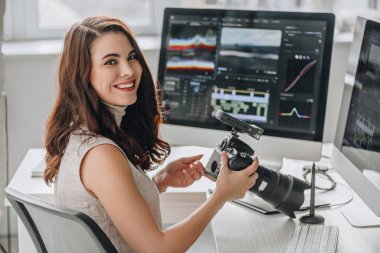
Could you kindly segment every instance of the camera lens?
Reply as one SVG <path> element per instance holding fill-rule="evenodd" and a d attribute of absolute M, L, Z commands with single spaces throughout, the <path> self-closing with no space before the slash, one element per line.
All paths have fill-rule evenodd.
<path fill-rule="evenodd" d="M 264 200 L 271 204 L 278 210 L 292 218 L 296 218 L 294 211 L 298 210 L 304 201 L 304 190 L 310 188 L 309 184 L 297 178 L 288 175 L 284 175 L 278 172 L 271 170 L 259 165 L 257 171 L 259 176 L 254 186 L 249 190 L 256 194 Z M 267 182 L 266 183 L 266 187 L 261 190 L 260 186 L 263 181 Z"/>

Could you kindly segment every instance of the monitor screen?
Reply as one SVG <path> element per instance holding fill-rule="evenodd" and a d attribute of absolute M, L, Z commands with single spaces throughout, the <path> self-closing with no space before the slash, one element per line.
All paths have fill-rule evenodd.
<path fill-rule="evenodd" d="M 334 22 L 334 14 L 320 13 L 296 13 L 282 12 L 188 9 L 169 8 L 165 10 L 162 35 L 158 79 L 163 86 L 163 103 L 168 112 L 167 121 L 171 124 L 213 129 L 227 130 L 229 127 L 215 119 L 216 112 L 220 109 L 243 121 L 262 127 L 265 135 L 285 137 L 313 141 L 322 141 L 327 95 Z"/>
<path fill-rule="evenodd" d="M 351 101 L 349 105 L 342 145 L 342 151 L 353 164 L 372 181 L 374 181 L 374 185 L 380 189 L 380 24 L 370 20 L 366 20 L 361 36 L 356 39 L 360 39 L 361 46 L 356 59 L 357 64 L 354 85 L 352 90 Z"/>
<path fill-rule="evenodd" d="M 380 129 L 380 36 L 380 23 L 360 17 L 358 17 L 356 22 L 354 35 L 350 52 L 347 71 L 336 136 L 335 143 L 336 148 L 333 148 L 332 165 L 357 194 L 366 204 L 367 206 L 361 204 L 349 207 L 341 212 L 353 226 L 361 227 L 380 226 Z"/>

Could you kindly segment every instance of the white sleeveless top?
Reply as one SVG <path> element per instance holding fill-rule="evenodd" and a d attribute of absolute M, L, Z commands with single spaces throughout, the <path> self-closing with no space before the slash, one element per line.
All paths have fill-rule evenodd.
<path fill-rule="evenodd" d="M 132 252 L 132 250 L 123 238 L 114 225 L 99 201 L 87 192 L 80 178 L 80 166 L 83 158 L 90 149 L 102 144 L 110 144 L 115 146 L 120 149 L 124 156 L 128 159 L 126 155 L 116 143 L 109 139 L 104 137 L 90 137 L 87 135 L 82 135 L 83 130 L 77 130 L 71 134 L 69 142 L 61 161 L 59 170 L 55 180 L 55 193 L 56 203 L 62 206 L 85 213 L 95 221 L 101 228 L 112 242 L 118 252 Z M 128 160 L 135 182 L 140 193 L 147 203 L 156 220 L 157 225 L 162 229 L 162 225 L 159 201 L 159 192 L 155 184 L 144 172 L 137 168 Z"/>

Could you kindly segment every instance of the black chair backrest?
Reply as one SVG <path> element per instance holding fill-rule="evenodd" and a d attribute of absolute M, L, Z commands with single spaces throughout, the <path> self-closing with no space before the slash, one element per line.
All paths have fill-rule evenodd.
<path fill-rule="evenodd" d="M 110 252 L 112 253 L 117 251 L 111 241 L 97 224 L 88 216 L 83 213 L 58 206 L 33 196 L 21 193 L 8 187 L 5 191 L 7 198 L 26 228 L 38 252 L 50 252 L 97 252 L 101 253 Z"/>

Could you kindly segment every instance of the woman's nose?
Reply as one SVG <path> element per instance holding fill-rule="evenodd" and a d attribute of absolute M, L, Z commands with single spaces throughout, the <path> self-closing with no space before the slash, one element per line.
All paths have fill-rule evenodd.
<path fill-rule="evenodd" d="M 128 62 L 124 63 L 123 63 L 119 66 L 121 66 L 120 71 L 120 75 L 123 77 L 129 77 L 133 75 L 134 74 L 134 70 Z"/>

